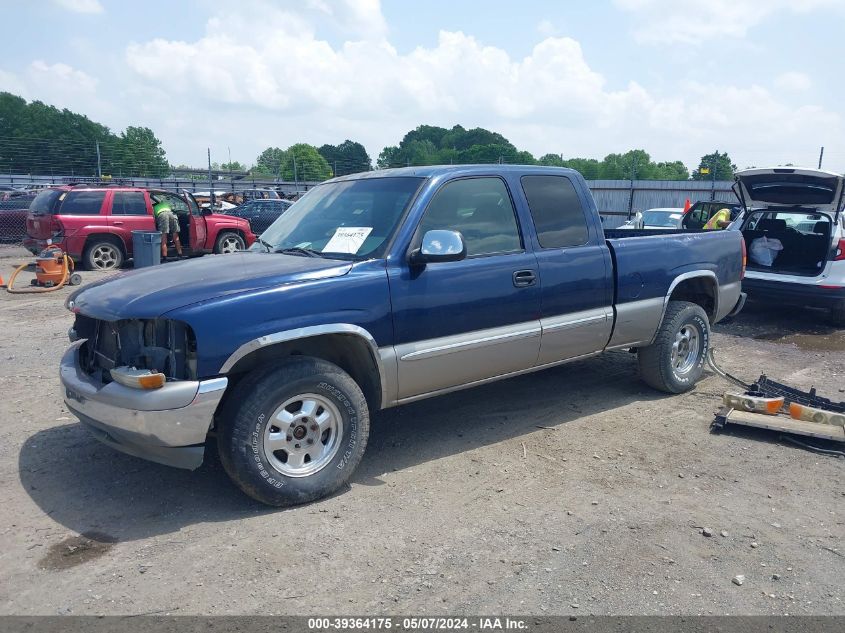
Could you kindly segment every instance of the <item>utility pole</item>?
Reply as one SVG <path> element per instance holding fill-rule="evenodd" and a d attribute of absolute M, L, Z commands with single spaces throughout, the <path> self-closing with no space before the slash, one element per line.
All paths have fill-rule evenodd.
<path fill-rule="evenodd" d="M 295 152 L 292 151 L 292 158 L 294 177 L 295 190 L 298 194 L 298 176 L 296 160 Z"/>
<path fill-rule="evenodd" d="M 818 165 L 818 169 L 821 170 L 822 166 L 824 151 L 824 146 L 821 146 L 820 151 Z"/>
<path fill-rule="evenodd" d="M 711 193 L 710 200 L 713 201 L 715 200 L 715 188 L 716 166 L 716 159 L 714 158 L 712 162 L 711 171 Z"/>
<path fill-rule="evenodd" d="M 99 141 L 96 141 L 97 164 L 97 169 L 98 179 L 102 181 L 101 159 Z"/>
<path fill-rule="evenodd" d="M 230 148 L 231 147 L 227 146 L 228 158 L 228 163 L 230 175 L 230 183 L 231 185 L 232 177 L 232 168 L 231 153 Z"/>
<path fill-rule="evenodd" d="M 210 193 L 210 201 L 211 209 L 213 212 L 215 202 L 214 185 L 212 175 L 212 171 L 210 153 L 210 148 L 207 148 L 208 162 L 208 170 Z"/>

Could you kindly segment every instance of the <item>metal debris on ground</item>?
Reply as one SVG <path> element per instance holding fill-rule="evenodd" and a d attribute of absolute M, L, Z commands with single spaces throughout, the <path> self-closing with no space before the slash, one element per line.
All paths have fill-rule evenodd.
<path fill-rule="evenodd" d="M 721 369 L 716 363 L 712 347 L 707 356 L 708 364 L 717 375 L 743 389 L 743 393 L 727 392 L 723 399 L 724 405 L 716 414 L 711 428 L 715 431 L 720 431 L 730 424 L 767 429 L 783 433 L 799 435 L 845 443 L 845 402 L 836 402 L 817 395 L 815 387 L 806 392 L 774 381 L 763 374 L 754 383 L 748 384 Z M 808 445 L 804 447 L 840 455 L 839 451 L 829 451 Z"/>

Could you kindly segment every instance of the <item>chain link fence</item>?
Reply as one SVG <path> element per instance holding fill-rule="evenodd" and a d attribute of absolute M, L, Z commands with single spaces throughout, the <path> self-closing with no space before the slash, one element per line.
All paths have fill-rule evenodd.
<path fill-rule="evenodd" d="M 79 183 L 84 184 L 135 187 L 176 191 L 189 191 L 197 195 L 209 195 L 212 190 L 219 198 L 229 193 L 255 195 L 263 191 L 272 191 L 284 198 L 295 199 L 318 184 L 319 180 L 285 181 L 269 178 L 257 178 L 245 173 L 240 176 L 219 171 L 209 180 L 208 173 L 196 170 L 195 174 L 183 172 L 167 177 L 155 178 L 142 176 L 99 179 L 95 177 L 60 176 L 0 175 L 0 245 L 19 245 L 26 235 L 26 219 L 28 208 L 38 191 L 46 187 Z M 686 201 L 710 200 L 736 202 L 729 181 L 587 180 L 606 228 L 616 228 L 637 211 L 661 207 L 683 207 Z"/>

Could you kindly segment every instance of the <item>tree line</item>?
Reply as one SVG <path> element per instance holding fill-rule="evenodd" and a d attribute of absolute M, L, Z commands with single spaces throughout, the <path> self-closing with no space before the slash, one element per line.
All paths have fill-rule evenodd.
<path fill-rule="evenodd" d="M 404 135 L 398 145 L 385 147 L 374 162 L 361 143 L 347 139 L 337 145 L 325 144 L 318 147 L 304 143 L 295 143 L 284 149 L 272 145 L 262 151 L 251 165 L 235 161 L 212 165 L 215 170 L 248 173 L 254 177 L 298 181 L 318 181 L 357 172 L 398 167 L 444 164 L 502 163 L 571 167 L 590 179 L 730 180 L 737 169 L 726 152 L 717 151 L 702 157 L 697 168 L 690 172 L 681 160 L 656 162 L 644 149 L 609 154 L 602 159 L 573 157 L 550 153 L 537 157 L 517 147 L 501 134 L 482 128 L 465 128 L 458 124 L 450 129 L 421 124 Z M 160 141 L 149 128 L 130 126 L 118 134 L 83 115 L 35 101 L 28 103 L 23 98 L 0 91 L 0 170 L 11 173 L 131 176 L 162 177 L 189 167 L 170 165 Z"/>

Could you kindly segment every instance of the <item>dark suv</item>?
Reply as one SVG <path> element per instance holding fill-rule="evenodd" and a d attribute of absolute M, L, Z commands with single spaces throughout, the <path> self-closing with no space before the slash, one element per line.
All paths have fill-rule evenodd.
<path fill-rule="evenodd" d="M 109 270 L 118 268 L 133 255 L 132 230 L 156 230 L 151 197 L 169 202 L 180 222 L 180 238 L 186 254 L 227 253 L 246 249 L 256 240 L 247 220 L 221 214 L 212 214 L 210 210 L 201 210 L 191 194 L 126 187 L 106 187 L 63 186 L 42 190 L 31 203 L 26 221 L 27 237 L 22 244 L 33 254 L 40 252 L 50 239 L 88 270 Z"/>

